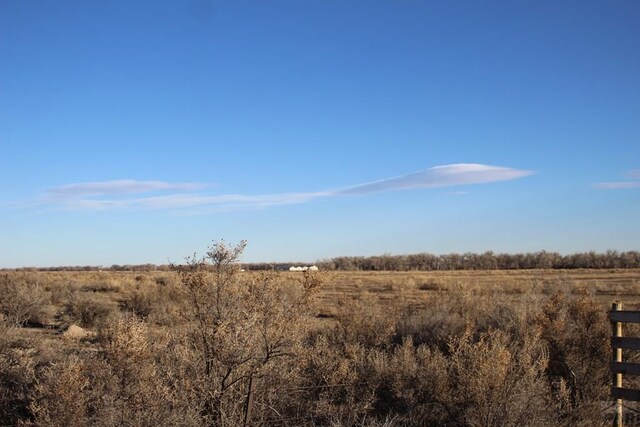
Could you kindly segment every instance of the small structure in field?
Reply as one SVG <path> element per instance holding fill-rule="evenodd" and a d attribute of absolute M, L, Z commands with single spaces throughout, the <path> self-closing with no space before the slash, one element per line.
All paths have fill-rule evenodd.
<path fill-rule="evenodd" d="M 289 269 L 289 271 L 318 271 L 319 269 L 317 266 L 313 265 L 311 266 L 291 266 Z"/>

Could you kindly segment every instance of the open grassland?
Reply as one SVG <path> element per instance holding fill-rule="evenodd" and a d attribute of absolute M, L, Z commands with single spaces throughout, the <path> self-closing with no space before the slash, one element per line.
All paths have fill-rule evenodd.
<path fill-rule="evenodd" d="M 518 295 L 528 294 L 551 295 L 559 292 L 571 295 L 588 295 L 609 307 L 612 301 L 619 299 L 631 307 L 640 304 L 640 270 L 586 270 L 502 270 L 407 272 L 332 272 L 320 290 L 321 307 L 329 313 L 344 299 L 357 299 L 364 295 L 369 294 L 386 303 L 408 307 L 422 307 L 430 300 L 437 299 L 439 295 L 455 293 L 510 295 L 516 300 Z M 292 276 L 296 273 L 286 273 Z"/>
<path fill-rule="evenodd" d="M 613 300 L 621 300 L 628 309 L 640 308 L 640 270 L 548 270 L 393 272 L 264 273 L 240 271 L 228 264 L 213 272 L 197 270 L 132 272 L 116 271 L 0 272 L 0 425 L 193 425 L 243 426 L 250 401 L 250 425 L 434 425 L 585 425 L 607 425 L 609 394 L 610 326 L 605 315 Z M 638 359 L 630 352 L 626 360 Z M 640 333 L 631 327 L 625 333 Z"/>
<path fill-rule="evenodd" d="M 330 317 L 345 301 L 354 301 L 364 297 L 400 308 L 420 308 L 442 295 L 457 293 L 484 295 L 511 296 L 516 302 L 519 295 L 551 295 L 559 292 L 569 295 L 588 295 L 608 308 L 614 300 L 622 300 L 629 309 L 640 305 L 640 269 L 615 269 L 607 270 L 577 269 L 573 270 L 482 270 L 411 272 L 339 272 L 321 273 L 325 278 L 318 292 L 319 317 Z M 39 271 L 35 272 L 1 272 L 12 282 L 37 283 L 40 288 L 52 294 L 51 305 L 39 323 L 54 325 L 66 321 L 77 321 L 69 311 L 74 312 L 76 299 L 91 301 L 104 310 L 129 309 L 144 310 L 144 306 L 163 301 L 170 302 L 179 280 L 175 272 L 160 271 L 138 272 L 94 271 Z M 303 273 L 297 272 L 280 272 L 280 276 L 286 281 L 295 281 Z M 259 274 L 254 272 L 243 272 L 247 276 Z"/>

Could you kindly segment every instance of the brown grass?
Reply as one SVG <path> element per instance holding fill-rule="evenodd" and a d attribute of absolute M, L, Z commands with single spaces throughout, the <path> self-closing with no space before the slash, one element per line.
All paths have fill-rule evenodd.
<path fill-rule="evenodd" d="M 640 270 L 520 270 L 510 271 L 382 272 L 332 272 L 308 299 L 302 273 L 292 272 L 268 275 L 235 271 L 230 276 L 180 275 L 174 272 L 4 272 L 0 284 L 4 291 L 0 311 L 0 424 L 71 425 L 241 425 L 250 377 L 253 382 L 253 425 L 532 425 L 603 425 L 602 401 L 608 402 L 609 325 L 605 316 L 612 300 L 621 299 L 629 309 L 640 307 Z M 94 333 L 83 340 L 69 340 L 58 334 L 58 326 L 77 324 Z M 223 307 L 216 304 L 217 289 L 222 291 Z"/>

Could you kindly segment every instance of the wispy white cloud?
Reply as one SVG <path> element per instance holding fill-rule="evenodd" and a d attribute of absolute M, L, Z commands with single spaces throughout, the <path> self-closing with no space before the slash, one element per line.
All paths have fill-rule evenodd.
<path fill-rule="evenodd" d="M 623 189 L 631 189 L 640 188 L 640 170 L 631 170 L 626 173 L 626 175 L 630 180 L 624 181 L 606 182 L 596 183 L 594 186 L 595 188 L 608 190 Z"/>
<path fill-rule="evenodd" d="M 305 202 L 318 197 L 318 193 L 295 193 L 293 194 L 267 195 L 259 195 L 255 196 L 239 195 L 173 194 L 163 196 L 145 197 L 126 199 L 88 199 L 72 200 L 65 203 L 66 207 L 73 209 L 104 210 L 143 209 L 164 209 L 187 208 L 203 206 L 251 206 L 257 208 L 270 206 Z"/>
<path fill-rule="evenodd" d="M 510 180 L 532 175 L 531 171 L 520 170 L 508 168 L 478 164 L 453 164 L 435 167 L 409 174 L 336 190 L 333 194 L 340 195 L 359 195 L 398 190 L 425 188 L 434 188 L 485 183 Z"/>
<path fill-rule="evenodd" d="M 632 170 L 627 173 L 627 176 L 632 179 L 640 179 L 640 169 L 635 169 L 637 170 Z"/>
<path fill-rule="evenodd" d="M 196 190 L 205 187 L 201 184 L 193 183 L 171 183 L 160 181 L 112 180 L 114 181 L 93 182 L 73 184 L 56 187 L 47 190 L 47 196 L 54 198 L 59 198 L 63 199 L 77 197 L 107 195 L 119 195 L 138 194 L 156 191 L 166 190 L 183 191 Z"/>
<path fill-rule="evenodd" d="M 640 188 L 640 181 L 621 181 L 619 182 L 607 182 L 599 183 L 595 184 L 595 187 L 601 189 L 627 189 Z"/>
<path fill-rule="evenodd" d="M 179 209 L 186 210 L 190 213 L 201 213 L 219 211 L 257 209 L 290 204 L 303 203 L 322 198 L 366 195 L 383 192 L 416 189 L 422 189 L 481 184 L 511 180 L 531 175 L 531 171 L 478 164 L 451 164 L 428 169 L 400 176 L 367 183 L 330 190 L 313 192 L 254 195 L 232 194 L 212 194 L 202 191 L 206 186 L 198 183 L 171 183 L 159 181 L 145 181 L 123 180 L 72 184 L 49 189 L 36 200 L 21 202 L 21 207 L 25 208 L 37 206 L 62 209 L 103 211 L 110 210 L 154 210 Z"/>

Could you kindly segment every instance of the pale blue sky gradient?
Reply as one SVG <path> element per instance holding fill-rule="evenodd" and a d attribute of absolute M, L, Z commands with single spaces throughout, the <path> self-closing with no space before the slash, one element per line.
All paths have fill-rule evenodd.
<path fill-rule="evenodd" d="M 247 240 L 246 261 L 310 261 L 333 256 L 390 253 L 492 251 L 514 252 L 547 250 L 563 252 L 640 249 L 640 2 L 384 1 L 136 1 L 4 0 L 0 10 L 0 267 L 179 262 L 194 251 L 203 252 L 213 239 Z"/>

